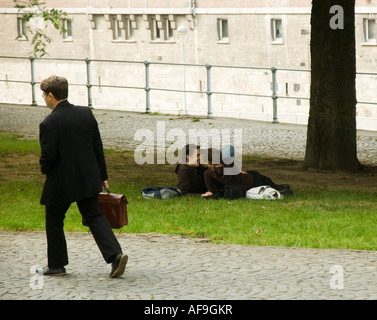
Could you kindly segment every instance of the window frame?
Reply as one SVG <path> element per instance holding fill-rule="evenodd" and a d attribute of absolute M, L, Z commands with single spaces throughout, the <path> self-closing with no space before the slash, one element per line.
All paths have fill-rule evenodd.
<path fill-rule="evenodd" d="M 124 19 L 125 33 L 125 40 L 128 41 L 133 41 L 135 36 L 135 31 L 133 27 L 132 26 L 132 22 L 130 18 L 129 17 L 125 17 Z"/>
<path fill-rule="evenodd" d="M 27 22 L 24 18 L 20 17 L 17 17 L 17 33 L 18 35 L 16 39 L 22 41 L 27 40 L 26 30 L 27 28 L 26 24 Z"/>
<path fill-rule="evenodd" d="M 284 41 L 283 22 L 284 21 L 280 18 L 272 18 L 271 21 L 270 25 L 271 27 L 271 42 L 274 44 L 282 44 Z M 277 25 L 279 22 L 280 26 L 278 27 Z"/>
<path fill-rule="evenodd" d="M 153 16 L 149 18 L 149 19 L 151 35 L 151 38 L 150 42 L 155 43 L 170 43 L 174 42 L 174 33 L 173 29 L 172 22 L 167 16 L 161 16 L 161 20 L 157 20 L 157 16 Z M 163 27 L 159 28 L 159 25 Z"/>
<path fill-rule="evenodd" d="M 158 27 L 158 22 L 156 18 L 157 17 L 151 17 L 150 20 L 151 39 L 151 42 L 160 42 L 162 41 L 161 37 L 161 33 L 159 28 Z"/>
<path fill-rule="evenodd" d="M 171 20 L 170 22 L 169 18 L 164 18 L 164 41 L 173 41 L 174 37 L 173 28 L 172 30 Z"/>
<path fill-rule="evenodd" d="M 217 21 L 217 29 L 218 43 L 228 43 L 229 41 L 229 24 L 228 19 L 224 18 L 218 18 Z M 226 37 L 224 34 L 225 32 L 223 31 L 226 31 Z M 226 25 L 226 29 L 225 27 Z M 225 29 L 227 30 L 224 30 Z"/>
<path fill-rule="evenodd" d="M 120 22 L 117 17 L 118 16 L 112 17 L 111 17 L 112 35 L 112 41 L 118 42 L 123 40 L 122 31 L 120 24 Z"/>
<path fill-rule="evenodd" d="M 377 45 L 377 24 L 376 19 L 370 18 L 365 18 L 363 22 L 364 36 L 364 43 L 367 44 L 373 45 Z M 369 38 L 369 33 L 370 27 L 369 23 L 372 22 L 374 23 L 374 38 Z"/>
<path fill-rule="evenodd" d="M 73 41 L 73 30 L 72 19 L 64 19 L 62 22 L 62 26 L 65 31 L 63 33 L 63 41 Z"/>

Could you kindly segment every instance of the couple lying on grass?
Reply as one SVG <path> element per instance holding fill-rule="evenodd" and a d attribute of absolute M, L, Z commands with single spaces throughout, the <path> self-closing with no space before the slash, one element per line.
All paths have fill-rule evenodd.
<path fill-rule="evenodd" d="M 203 150 L 198 146 L 188 144 L 182 151 L 182 155 L 185 156 L 186 163 L 181 163 L 177 165 L 175 172 L 178 177 L 177 187 L 183 195 L 195 194 L 199 194 L 206 199 L 218 199 L 218 197 L 224 196 L 224 190 L 227 185 L 241 186 L 245 191 L 258 186 L 268 185 L 277 190 L 283 195 L 288 195 L 293 193 L 288 184 L 277 185 L 269 178 L 256 171 L 248 171 L 232 170 L 233 174 L 226 174 L 225 171 L 228 168 L 236 168 L 234 147 L 230 145 L 224 147 L 220 150 L 211 148 Z M 207 153 L 207 161 L 202 162 L 205 157 L 201 157 L 201 153 Z"/>

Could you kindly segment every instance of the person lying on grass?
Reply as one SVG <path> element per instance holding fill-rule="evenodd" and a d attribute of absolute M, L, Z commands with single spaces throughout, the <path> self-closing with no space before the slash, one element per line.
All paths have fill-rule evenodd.
<path fill-rule="evenodd" d="M 230 184 L 237 185 L 242 185 L 246 193 L 246 191 L 252 188 L 264 185 L 268 185 L 277 190 L 282 194 L 286 195 L 289 194 L 293 194 L 288 184 L 283 184 L 279 185 L 274 183 L 270 178 L 263 175 L 256 171 L 238 171 L 238 174 L 230 175 L 224 175 L 224 167 L 231 167 L 236 164 L 230 159 L 234 157 L 234 148 L 232 152 L 232 146 L 225 146 L 220 153 L 220 151 L 212 148 L 208 149 L 208 169 L 204 173 L 204 180 L 208 191 L 204 193 L 201 196 L 206 199 L 216 199 L 223 195 L 225 186 Z"/>
<path fill-rule="evenodd" d="M 207 191 L 204 179 L 204 173 L 207 169 L 207 166 L 201 165 L 200 160 L 200 147 L 196 145 L 191 144 L 187 144 L 181 151 L 181 163 L 177 164 L 175 171 L 177 175 L 178 180 L 177 184 L 177 188 L 181 191 L 182 195 L 197 194 L 201 194 Z"/>

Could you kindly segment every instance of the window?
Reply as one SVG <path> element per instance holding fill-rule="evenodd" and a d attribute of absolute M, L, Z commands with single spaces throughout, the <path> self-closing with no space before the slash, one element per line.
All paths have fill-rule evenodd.
<path fill-rule="evenodd" d="M 173 26 L 174 20 L 173 20 L 167 16 L 155 15 L 157 16 L 150 17 L 149 20 L 149 24 L 151 32 L 151 41 L 160 42 L 172 42 L 173 40 Z"/>
<path fill-rule="evenodd" d="M 171 41 L 173 38 L 173 32 L 171 24 L 171 21 L 167 18 L 165 18 L 164 21 L 164 40 L 167 41 Z"/>
<path fill-rule="evenodd" d="M 22 18 L 17 18 L 17 30 L 18 34 L 17 39 L 20 40 L 25 40 L 27 39 L 26 34 L 26 20 L 25 20 Z"/>
<path fill-rule="evenodd" d="M 158 27 L 157 20 L 155 18 L 151 18 L 150 24 L 151 26 L 151 40 L 153 41 L 157 41 L 161 40 L 160 35 L 160 29 Z"/>
<path fill-rule="evenodd" d="M 218 36 L 218 41 L 222 41 L 226 42 L 229 40 L 228 35 L 228 20 L 226 19 L 219 19 L 217 20 Z"/>
<path fill-rule="evenodd" d="M 123 42 L 127 41 L 134 42 L 134 26 L 136 26 L 128 15 L 115 15 L 108 17 L 107 21 L 111 24 L 111 26 L 113 37 L 113 41 L 116 42 Z"/>
<path fill-rule="evenodd" d="M 282 43 L 283 41 L 283 35 L 282 24 L 282 20 L 280 19 L 272 19 L 271 22 L 271 32 L 272 42 L 278 43 Z"/>
<path fill-rule="evenodd" d="M 376 38 L 377 40 L 376 31 L 376 20 L 372 19 L 365 19 L 364 22 L 365 41 L 367 43 L 372 43 L 376 44 Z"/>
<path fill-rule="evenodd" d="M 64 28 L 63 35 L 63 39 L 66 40 L 72 40 L 72 20 L 68 19 L 64 20 L 63 21 L 63 30 Z"/>
<path fill-rule="evenodd" d="M 130 40 L 134 39 L 134 30 L 132 26 L 132 21 L 128 18 L 126 18 L 125 21 L 125 38 L 126 40 Z"/>
<path fill-rule="evenodd" d="M 112 24 L 113 36 L 113 40 L 121 40 L 122 38 L 122 31 L 120 25 L 120 21 L 115 17 L 113 18 L 112 19 Z"/>

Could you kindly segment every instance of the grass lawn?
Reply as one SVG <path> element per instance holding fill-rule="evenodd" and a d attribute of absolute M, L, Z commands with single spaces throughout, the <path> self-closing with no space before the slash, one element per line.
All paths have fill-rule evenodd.
<path fill-rule="evenodd" d="M 324 248 L 341 248 L 377 250 L 377 195 L 376 168 L 370 168 L 362 173 L 303 171 L 300 167 L 300 163 L 289 160 L 269 159 L 244 156 L 243 170 L 257 170 L 270 177 L 278 183 L 290 183 L 295 194 L 278 201 L 249 200 L 243 199 L 230 201 L 222 199 L 216 200 L 204 200 L 199 197 L 194 196 L 163 200 L 147 200 L 141 197 L 140 190 L 147 185 L 176 185 L 176 178 L 173 165 L 136 165 L 131 151 L 106 150 L 110 189 L 112 192 L 125 194 L 129 202 L 128 208 L 129 224 L 116 232 L 125 233 L 155 233 L 178 234 L 194 237 L 204 237 L 210 239 L 215 243 Z M 0 230 L 44 230 L 44 207 L 38 203 L 45 177 L 39 171 L 39 145 L 37 140 L 25 139 L 21 136 L 0 132 Z M 88 228 L 83 226 L 76 204 L 72 204 L 65 218 L 65 231 L 88 232 Z"/>

